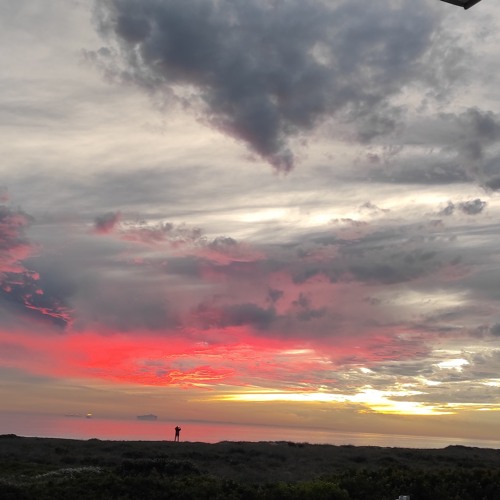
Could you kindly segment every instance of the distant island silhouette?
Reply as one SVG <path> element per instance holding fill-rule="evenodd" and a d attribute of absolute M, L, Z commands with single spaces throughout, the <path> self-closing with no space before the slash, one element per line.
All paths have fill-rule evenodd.
<path fill-rule="evenodd" d="M 158 418 L 156 415 L 152 414 L 147 414 L 143 415 L 140 415 L 136 417 L 138 420 L 142 420 L 153 421 L 157 420 Z"/>

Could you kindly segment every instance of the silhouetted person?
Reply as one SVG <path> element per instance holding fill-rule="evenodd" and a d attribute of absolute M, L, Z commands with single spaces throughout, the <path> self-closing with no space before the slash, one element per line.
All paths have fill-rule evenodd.
<path fill-rule="evenodd" d="M 179 441 L 180 437 L 180 433 L 181 429 L 179 426 L 176 426 L 175 429 L 175 437 L 174 441 Z"/>

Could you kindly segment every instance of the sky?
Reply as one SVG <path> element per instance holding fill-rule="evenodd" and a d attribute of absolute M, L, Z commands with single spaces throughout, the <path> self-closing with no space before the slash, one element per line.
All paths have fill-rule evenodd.
<path fill-rule="evenodd" d="M 0 379 L 0 411 L 40 414 L 92 413 L 101 417 L 131 418 L 146 413 L 181 422 L 191 420 L 371 432 L 497 439 L 500 404 L 500 134 L 499 93 L 500 4 L 485 0 L 468 10 L 435 0 L 46 0 L 3 0 L 0 5 Z"/>

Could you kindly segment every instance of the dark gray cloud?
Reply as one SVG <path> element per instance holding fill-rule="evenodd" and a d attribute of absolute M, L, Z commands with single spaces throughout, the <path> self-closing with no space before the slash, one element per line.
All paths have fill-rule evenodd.
<path fill-rule="evenodd" d="M 464 213 L 468 215 L 475 215 L 479 214 L 484 210 L 488 203 L 484 201 L 477 198 L 477 199 L 472 200 L 465 202 L 459 203 L 459 209 Z"/>
<path fill-rule="evenodd" d="M 273 304 L 277 302 L 283 295 L 284 291 L 271 288 L 270 288 L 268 292 L 268 297 L 269 301 Z"/>
<path fill-rule="evenodd" d="M 486 148 L 497 143 L 500 138 L 500 121 L 498 116 L 490 111 L 486 111 L 475 108 L 470 108 L 460 115 L 453 117 L 445 114 L 445 117 L 457 122 L 460 132 L 456 138 L 459 149 L 465 158 L 471 162 L 482 161 L 484 158 Z"/>
<path fill-rule="evenodd" d="M 96 280 L 96 282 L 79 291 L 78 296 L 74 298 L 73 302 L 78 304 L 79 308 L 75 323 L 75 329 L 83 329 L 95 327 L 105 331 L 139 331 L 143 330 L 158 331 L 175 328 L 179 323 L 175 307 L 167 302 L 166 298 L 156 290 L 147 287 L 144 282 L 133 280 L 109 280 L 103 281 Z"/>
<path fill-rule="evenodd" d="M 403 109 L 391 103 L 391 97 L 398 94 L 405 85 L 428 79 L 431 38 L 440 21 L 425 0 L 398 4 L 385 0 L 374 5 L 358 0 L 352 0 L 328 4 L 319 0 L 247 1 L 207 0 L 97 0 L 95 17 L 99 31 L 111 45 L 86 55 L 104 68 L 108 76 L 136 84 L 150 92 L 176 96 L 195 112 L 202 112 L 203 120 L 244 141 L 258 154 L 284 172 L 292 168 L 294 159 L 288 139 L 310 129 L 334 113 L 340 121 L 353 124 L 359 139 L 365 141 L 394 131 Z M 446 68 L 454 63 L 439 60 Z"/>
<path fill-rule="evenodd" d="M 500 337 L 500 324 L 496 324 L 492 326 L 490 330 L 491 335 L 495 336 L 496 337 Z"/>
<path fill-rule="evenodd" d="M 442 157 L 429 157 L 428 152 L 415 158 L 405 159 L 401 154 L 395 161 L 385 165 L 374 167 L 369 173 L 369 179 L 372 181 L 395 184 L 424 185 L 446 185 L 466 183 L 470 183 L 474 181 L 475 177 L 462 163 L 457 160 L 451 161 Z"/>
<path fill-rule="evenodd" d="M 375 284 L 391 284 L 407 282 L 420 278 L 447 266 L 456 264 L 460 255 L 447 248 L 445 242 L 434 238 L 432 226 L 421 226 L 410 224 L 401 224 L 395 229 L 381 224 L 366 228 L 364 233 L 358 233 L 358 237 L 352 241 L 339 237 L 329 240 L 315 239 L 315 245 L 308 248 L 304 245 L 301 250 L 302 255 L 291 266 L 294 283 L 302 283 L 318 275 L 327 276 L 333 283 L 356 281 Z M 324 258 L 310 258 L 321 253 L 320 248 L 328 248 L 335 249 L 334 257 L 326 254 Z"/>
<path fill-rule="evenodd" d="M 95 218 L 94 225 L 95 231 L 99 233 L 104 234 L 111 232 L 115 227 L 118 223 L 120 219 L 120 213 L 109 212 Z"/>
<path fill-rule="evenodd" d="M 368 172 L 360 171 L 357 176 L 359 180 L 368 178 L 372 181 L 397 184 L 430 185 L 447 185 L 475 182 L 496 191 L 498 185 L 500 157 L 499 145 L 500 133 L 500 116 L 488 110 L 472 107 L 461 112 L 437 113 L 424 113 L 408 119 L 397 137 L 392 138 L 394 144 L 366 153 L 366 159 L 371 166 Z"/>
<path fill-rule="evenodd" d="M 446 206 L 438 212 L 438 215 L 441 216 L 452 216 L 455 210 L 455 205 L 453 202 L 449 201 Z"/>
<path fill-rule="evenodd" d="M 320 308 L 314 308 L 310 298 L 303 293 L 299 293 L 298 299 L 292 302 L 292 310 L 294 311 L 294 315 L 296 319 L 302 322 L 306 322 L 326 316 L 328 311 L 326 307 Z"/>
<path fill-rule="evenodd" d="M 261 330 L 269 327 L 275 318 L 276 314 L 272 308 L 264 309 L 254 304 L 238 304 L 226 307 L 223 312 L 222 317 L 222 326 L 236 326 L 249 325 Z"/>
<path fill-rule="evenodd" d="M 496 191 L 500 189 L 500 176 L 494 176 L 486 181 L 484 186 L 494 191 Z"/>
<path fill-rule="evenodd" d="M 453 153 L 455 157 L 452 162 L 457 172 L 462 172 L 462 175 L 474 180 L 480 184 L 491 189 L 496 190 L 496 180 L 499 174 L 498 166 L 500 157 L 498 147 L 500 136 L 500 116 L 492 111 L 485 110 L 473 107 L 459 114 L 448 113 L 440 115 L 439 126 L 441 131 L 435 130 L 436 136 L 444 140 L 441 151 L 444 155 Z M 462 208 L 463 213 L 468 213 L 466 208 Z"/>
<path fill-rule="evenodd" d="M 477 215 L 483 212 L 486 207 L 488 203 L 478 198 L 474 199 L 463 202 L 456 204 L 450 201 L 447 204 L 443 209 L 438 212 L 438 216 L 449 216 L 453 214 L 456 209 L 467 215 Z"/>
<path fill-rule="evenodd" d="M 201 263 L 199 258 L 195 256 L 185 256 L 183 257 L 173 257 L 168 259 L 165 265 L 166 271 L 169 274 L 186 276 L 187 277 L 200 277 L 200 271 Z"/>

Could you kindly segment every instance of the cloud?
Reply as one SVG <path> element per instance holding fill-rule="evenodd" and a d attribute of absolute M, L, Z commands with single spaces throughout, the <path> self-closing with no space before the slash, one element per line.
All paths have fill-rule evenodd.
<path fill-rule="evenodd" d="M 151 244 L 167 242 L 174 246 L 195 244 L 203 238 L 201 229 L 189 227 L 184 224 L 177 225 L 170 222 L 163 222 L 158 224 L 136 223 L 132 222 L 124 226 L 119 233 L 120 237 L 126 240 Z"/>
<path fill-rule="evenodd" d="M 431 224 L 413 224 L 397 218 L 396 211 L 381 210 L 373 202 L 358 206 L 359 219 L 339 220 L 318 228 L 303 229 L 283 243 L 251 242 L 228 236 L 207 236 L 199 227 L 159 220 L 150 223 L 122 215 L 119 224 L 103 238 L 89 231 L 87 221 L 66 225 L 59 221 L 43 225 L 43 251 L 29 259 L 29 266 L 39 277 L 28 289 L 26 283 L 16 291 L 17 303 L 24 304 L 23 297 L 30 296 L 31 305 L 37 307 L 37 313 L 48 313 L 70 332 L 127 332 L 140 338 L 145 332 L 167 338 L 183 332 L 211 342 L 237 328 L 249 336 L 315 344 L 329 352 L 333 344 L 339 345 L 352 338 L 361 346 L 356 357 L 350 359 L 348 346 L 332 357 L 344 359 L 345 365 L 369 358 L 369 349 L 365 350 L 372 337 L 382 336 L 384 345 L 401 345 L 397 339 L 389 340 L 401 330 L 417 331 L 416 323 L 437 333 L 445 322 L 457 324 L 463 319 L 437 318 L 444 308 L 437 300 L 434 305 L 404 305 L 405 295 L 413 289 L 415 304 L 424 304 L 440 285 L 440 278 L 464 287 L 474 285 L 462 282 L 461 251 L 441 235 L 442 228 L 436 228 Z M 410 322 L 404 317 L 415 308 L 421 308 L 421 317 Z M 397 348 L 376 349 L 378 358 L 383 359 Z M 118 210 L 102 218 L 114 224 Z"/>
<path fill-rule="evenodd" d="M 0 186 L 0 203 L 2 203 L 3 204 L 8 202 L 9 200 L 9 195 L 8 190 L 4 187 Z"/>
<path fill-rule="evenodd" d="M 310 130 L 333 114 L 342 122 L 352 125 L 358 140 L 366 141 L 392 133 L 400 120 L 403 109 L 390 100 L 405 86 L 428 80 L 431 75 L 428 65 L 431 55 L 431 38 L 440 20 L 425 0 L 409 3 L 396 3 L 385 0 L 374 5 L 358 0 L 352 0 L 328 4 L 319 0 L 252 1 L 180 0 L 97 0 L 95 18 L 98 29 L 109 45 L 87 54 L 87 58 L 102 68 L 108 77 L 140 86 L 148 92 L 169 99 L 173 96 L 204 121 L 248 144 L 252 150 L 282 171 L 289 171 L 295 163 L 290 139 Z M 432 79 L 447 79 L 446 71 L 455 61 L 432 60 L 444 68 L 440 78 L 432 71 Z"/>
<path fill-rule="evenodd" d="M 481 200 L 477 198 L 477 199 L 472 200 L 465 202 L 459 203 L 459 207 L 462 212 L 468 215 L 476 215 L 481 213 L 487 205 L 487 202 Z"/>
<path fill-rule="evenodd" d="M 275 316 L 275 311 L 272 309 L 263 309 L 255 304 L 249 303 L 247 304 L 237 304 L 226 307 L 222 316 L 222 326 L 233 326 L 250 325 L 258 329 L 266 329 L 272 322 Z"/>
<path fill-rule="evenodd" d="M 95 218 L 94 228 L 97 233 L 104 234 L 112 232 L 119 222 L 121 214 L 119 213 L 108 212 L 108 213 L 102 215 Z"/>
<path fill-rule="evenodd" d="M 25 236 L 25 231 L 31 221 L 28 215 L 19 210 L 14 210 L 4 205 L 0 205 L 0 275 L 6 281 L 6 274 L 12 274 L 19 275 L 26 271 L 22 263 L 34 250 L 34 248 Z"/>
<path fill-rule="evenodd" d="M 475 182 L 492 190 L 497 190 L 499 175 L 498 167 L 500 156 L 499 144 L 500 134 L 500 117 L 497 113 L 477 107 L 470 107 L 460 112 L 437 112 L 437 109 L 421 111 L 407 118 L 397 137 L 393 137 L 390 147 L 383 145 L 368 153 L 368 160 L 372 162 L 368 177 L 373 181 L 387 183 L 423 185 L 449 185 Z M 361 170 L 360 175 L 364 176 L 365 172 Z"/>
<path fill-rule="evenodd" d="M 475 108 L 470 108 L 456 117 L 457 124 L 460 129 L 460 133 L 456 138 L 461 152 L 466 159 L 472 162 L 480 161 L 484 159 L 485 152 L 488 147 L 497 143 L 500 138 L 500 121 L 498 116 L 494 113 L 490 111 L 485 111 Z"/>
<path fill-rule="evenodd" d="M 473 285 L 462 282 L 456 258 L 461 253 L 430 224 L 414 224 L 394 219 L 396 212 L 379 209 L 374 203 L 366 203 L 358 209 L 362 231 L 345 238 L 345 226 L 352 227 L 353 218 L 302 231 L 285 243 L 247 242 L 228 236 L 207 236 L 195 226 L 162 221 L 148 223 L 122 217 L 119 224 L 103 238 L 88 230 L 88 223 L 65 225 L 57 221 L 43 225 L 44 251 L 30 257 L 28 264 L 37 277 L 15 289 L 16 299 L 25 312 L 43 313 L 59 326 L 64 326 L 69 337 L 76 336 L 83 341 L 89 334 L 111 344 L 106 338 L 125 336 L 131 341 L 125 351 L 116 350 L 116 363 L 122 354 L 134 358 L 117 371 L 106 369 L 107 357 L 97 360 L 82 371 L 97 377 L 107 376 L 129 382 L 167 384 L 190 384 L 197 379 L 210 383 L 218 377 L 233 377 L 236 384 L 253 377 L 263 379 L 290 375 L 281 352 L 311 349 L 310 368 L 317 371 L 309 377 L 314 383 L 323 378 L 325 364 L 342 369 L 424 357 L 429 352 L 428 341 L 433 335 L 466 336 L 459 324 L 475 313 L 471 297 L 467 316 L 445 316 L 450 309 L 432 297 L 441 294 L 442 276 L 459 288 Z M 265 344 L 269 350 L 266 375 L 251 365 L 239 367 L 225 357 L 242 349 L 263 349 Z M 175 352 L 167 363 L 161 353 L 171 351 L 170 343 L 180 342 L 189 350 L 189 357 Z M 147 348 L 141 356 L 137 346 L 146 338 L 158 340 L 157 349 Z M 102 218 L 104 225 L 115 222 L 116 211 Z M 124 375 L 129 365 L 134 367 L 129 376 Z M 212 374 L 207 372 L 206 365 L 214 369 Z M 481 205 L 473 199 L 469 206 Z M 362 224 L 366 216 L 371 223 Z"/>
<path fill-rule="evenodd" d="M 438 215 L 443 216 L 449 216 L 453 214 L 456 208 L 466 215 L 477 215 L 483 212 L 486 207 L 488 203 L 478 198 L 474 199 L 475 200 L 470 200 L 456 204 L 448 200 L 447 206 L 438 212 Z"/>
<path fill-rule="evenodd" d="M 32 243 L 26 236 L 26 231 L 34 219 L 19 209 L 15 210 L 7 206 L 0 206 L 0 293 L 1 305 L 5 311 L 19 315 L 24 314 L 38 318 L 45 318 L 60 326 L 64 326 L 71 321 L 70 313 L 56 298 L 44 293 L 39 273 L 25 264 L 39 250 L 38 246 Z M 11 315 L 5 313 L 6 317 Z"/>
<path fill-rule="evenodd" d="M 454 213 L 455 209 L 455 205 L 453 202 L 449 201 L 448 201 L 447 205 L 437 213 L 440 216 L 450 216 Z"/>
<path fill-rule="evenodd" d="M 37 274 L 27 269 L 23 263 L 36 249 L 24 234 L 31 221 L 28 215 L 19 210 L 14 210 L 4 205 L 0 207 L 0 291 L 3 296 L 15 302 L 23 302 L 24 298 L 25 288 L 38 278 Z"/>

